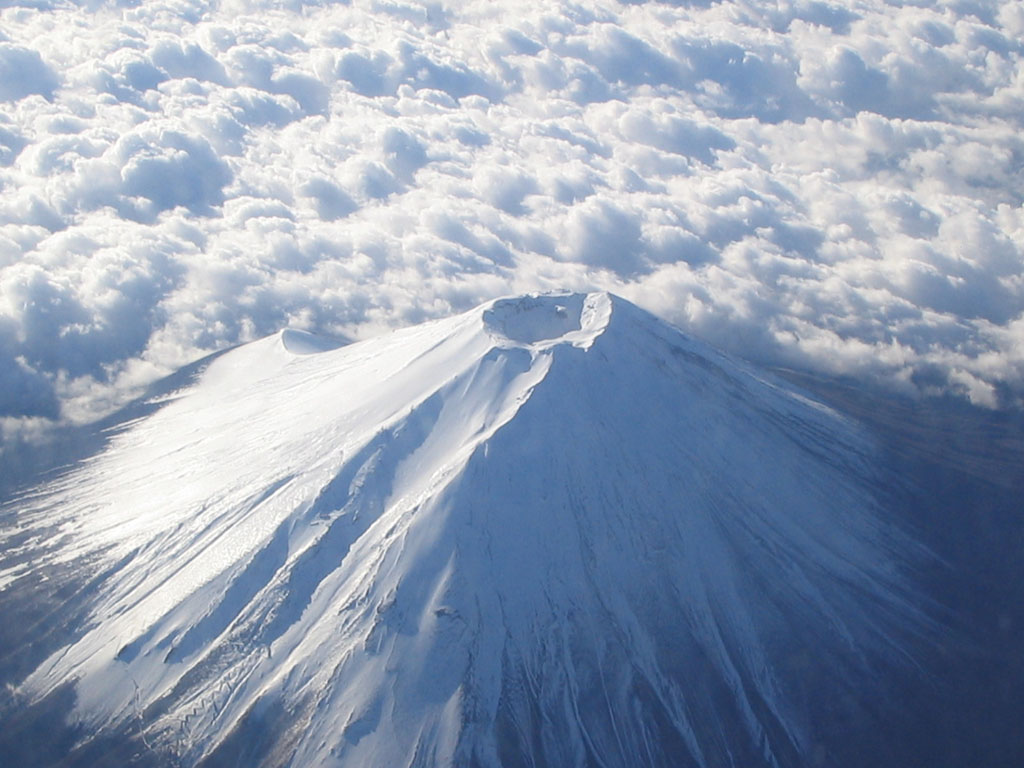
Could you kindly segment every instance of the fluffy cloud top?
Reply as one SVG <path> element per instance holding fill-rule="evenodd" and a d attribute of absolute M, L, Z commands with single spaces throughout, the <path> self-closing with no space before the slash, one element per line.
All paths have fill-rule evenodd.
<path fill-rule="evenodd" d="M 437 2 L 354 0 L 348 4 L 259 0 L 90 2 L 7 4 L 0 18 L 0 416 L 86 419 L 113 407 L 143 384 L 204 353 L 289 326 L 357 337 L 453 312 L 500 294 L 557 287 L 608 289 L 626 295 L 693 333 L 753 360 L 860 377 L 912 392 L 957 391 L 987 406 L 1019 402 L 1024 386 L 1024 18 L 1020 3 L 789 2 L 770 7 L 751 0 L 711 3 L 603 2 Z"/>
<path fill-rule="evenodd" d="M 50 99 L 57 85 L 56 76 L 50 68 L 45 64 L 37 51 L 7 43 L 0 43 L 0 102 L 15 101 L 31 94 L 39 94 Z"/>

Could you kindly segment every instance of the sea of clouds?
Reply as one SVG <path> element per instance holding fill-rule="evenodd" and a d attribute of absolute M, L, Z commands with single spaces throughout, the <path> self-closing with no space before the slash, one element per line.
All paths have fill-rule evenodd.
<path fill-rule="evenodd" d="M 907 392 L 957 392 L 987 407 L 1020 403 L 1024 377 L 1024 3 L 976 0 L 816 2 L 699 1 L 618 2 L 354 0 L 350 2 L 3 0 L 0 6 L 0 415 L 7 430 L 49 419 L 84 421 L 106 413 L 156 378 L 204 354 L 290 326 L 356 338 L 452 313 L 499 295 L 563 287 L 614 290 L 694 334 L 754 361 L 849 376 Z"/>

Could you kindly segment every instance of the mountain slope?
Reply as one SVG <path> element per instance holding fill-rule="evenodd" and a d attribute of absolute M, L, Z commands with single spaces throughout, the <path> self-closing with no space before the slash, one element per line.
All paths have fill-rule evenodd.
<path fill-rule="evenodd" d="M 185 763 L 227 764 L 243 752 L 269 765 L 414 766 L 802 765 L 838 759 L 822 730 L 822 702 L 848 701 L 849 716 L 882 691 L 876 677 L 906 662 L 904 644 L 926 625 L 904 574 L 919 553 L 882 519 L 873 446 L 852 422 L 686 337 L 625 301 L 603 294 L 556 294 L 497 300 L 467 314 L 339 348 L 291 330 L 226 353 L 156 412 L 126 426 L 97 457 L 18 503 L 21 530 L 50 531 L 42 547 L 48 565 L 101 564 L 105 575 L 85 606 L 86 619 L 20 686 L 26 701 L 41 701 L 74 680 L 74 718 L 89 736 L 137 731 L 146 751 L 175 754 Z"/>

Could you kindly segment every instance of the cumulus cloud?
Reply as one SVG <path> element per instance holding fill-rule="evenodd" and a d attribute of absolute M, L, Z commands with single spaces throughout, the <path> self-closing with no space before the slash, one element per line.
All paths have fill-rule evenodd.
<path fill-rule="evenodd" d="M 0 101 L 16 101 L 32 94 L 38 94 L 50 100 L 58 84 L 55 73 L 43 60 L 38 51 L 10 43 L 0 42 Z"/>
<path fill-rule="evenodd" d="M 909 392 L 955 392 L 987 406 L 1019 403 L 1024 387 L 1024 18 L 1017 4 L 859 2 L 851 6 L 804 0 L 773 6 L 747 0 L 712 3 L 434 3 L 411 0 L 340 3 L 251 1 L 25 3 L 0 9 L 0 412 L 11 435 L 16 420 L 90 419 L 124 401 L 148 381 L 210 351 L 289 326 L 357 337 L 461 310 L 498 294 L 555 287 L 604 288 L 624 294 L 695 334 L 759 362 L 855 376 Z"/>

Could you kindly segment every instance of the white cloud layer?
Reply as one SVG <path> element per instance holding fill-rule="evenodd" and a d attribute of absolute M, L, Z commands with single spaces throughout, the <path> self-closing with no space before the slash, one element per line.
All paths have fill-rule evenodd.
<path fill-rule="evenodd" d="M 754 360 L 858 377 L 908 391 L 957 391 L 986 406 L 1018 402 L 1024 388 L 1024 15 L 1020 2 L 753 2 L 599 2 L 355 0 L 348 4 L 258 0 L 128 2 L 16 0 L 0 10 L 0 417 L 85 419 L 108 410 L 150 380 L 211 350 L 290 326 L 358 337 L 461 310 L 495 295 L 556 287 L 608 289 L 623 294 L 693 333 Z"/>

